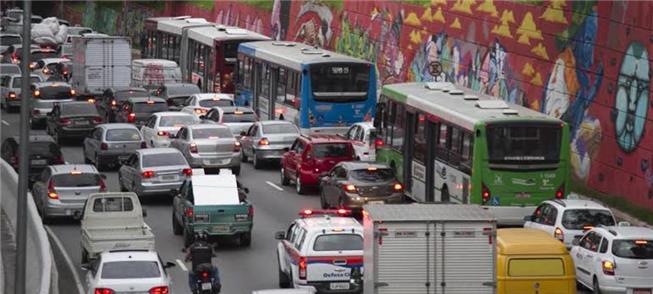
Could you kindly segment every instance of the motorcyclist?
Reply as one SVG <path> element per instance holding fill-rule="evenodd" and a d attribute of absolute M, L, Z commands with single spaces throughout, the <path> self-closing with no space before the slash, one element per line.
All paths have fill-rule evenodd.
<path fill-rule="evenodd" d="M 212 293 L 220 293 L 221 288 L 221 284 L 219 276 L 219 270 L 217 266 L 213 265 L 211 259 L 214 255 L 212 245 L 207 242 L 207 234 L 204 232 L 195 233 L 195 241 L 183 250 L 186 252 L 185 262 L 191 261 L 192 263 L 191 269 L 188 272 L 188 283 L 192 293 L 196 293 L 198 284 L 197 281 L 199 279 L 198 274 L 205 271 L 209 271 L 213 280 L 212 287 Z"/>
<path fill-rule="evenodd" d="M 55 63 L 54 69 L 51 74 L 48 78 L 47 80 L 48 82 L 53 81 L 65 81 L 65 78 L 63 74 L 63 66 L 61 63 L 57 63 L 56 65 Z"/>

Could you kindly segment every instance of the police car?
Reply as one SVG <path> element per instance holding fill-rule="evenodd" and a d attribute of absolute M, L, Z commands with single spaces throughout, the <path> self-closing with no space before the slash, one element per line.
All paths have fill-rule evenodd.
<path fill-rule="evenodd" d="M 340 209 L 336 210 L 305 210 L 300 213 L 301 217 L 291 223 L 286 231 L 277 232 L 275 236 L 279 241 L 277 248 L 279 271 L 279 287 L 284 288 L 313 288 L 319 293 L 362 293 L 362 286 L 359 281 L 363 271 L 363 231 L 362 226 L 356 219 L 352 218 L 350 210 Z"/>

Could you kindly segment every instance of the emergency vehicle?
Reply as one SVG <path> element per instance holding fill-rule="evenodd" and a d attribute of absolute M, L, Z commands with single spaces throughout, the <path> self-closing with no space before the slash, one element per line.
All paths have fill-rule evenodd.
<path fill-rule="evenodd" d="M 363 273 L 363 228 L 357 220 L 351 217 L 351 210 L 339 209 L 337 210 L 305 210 L 300 213 L 301 217 L 291 223 L 287 230 L 278 232 L 274 235 L 279 241 L 277 250 L 279 269 L 279 287 L 284 288 L 313 288 L 319 293 L 362 293 L 360 278 Z"/>

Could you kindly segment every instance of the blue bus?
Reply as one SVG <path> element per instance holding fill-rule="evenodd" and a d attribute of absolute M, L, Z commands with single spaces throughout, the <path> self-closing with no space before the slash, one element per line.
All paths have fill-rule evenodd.
<path fill-rule="evenodd" d="M 374 66 L 369 62 L 296 42 L 260 41 L 241 43 L 238 48 L 235 99 L 236 105 L 251 106 L 262 120 L 287 120 L 295 123 L 303 133 L 316 132 L 343 133 L 353 123 L 372 120 L 375 114 L 377 94 L 376 85 L 376 76 Z"/>

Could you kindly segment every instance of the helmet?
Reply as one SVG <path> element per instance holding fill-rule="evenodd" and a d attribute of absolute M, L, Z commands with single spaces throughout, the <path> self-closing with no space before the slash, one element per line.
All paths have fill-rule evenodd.
<path fill-rule="evenodd" d="M 195 232 L 195 240 L 198 241 L 202 241 L 206 242 L 208 239 L 208 233 L 205 231 Z"/>

